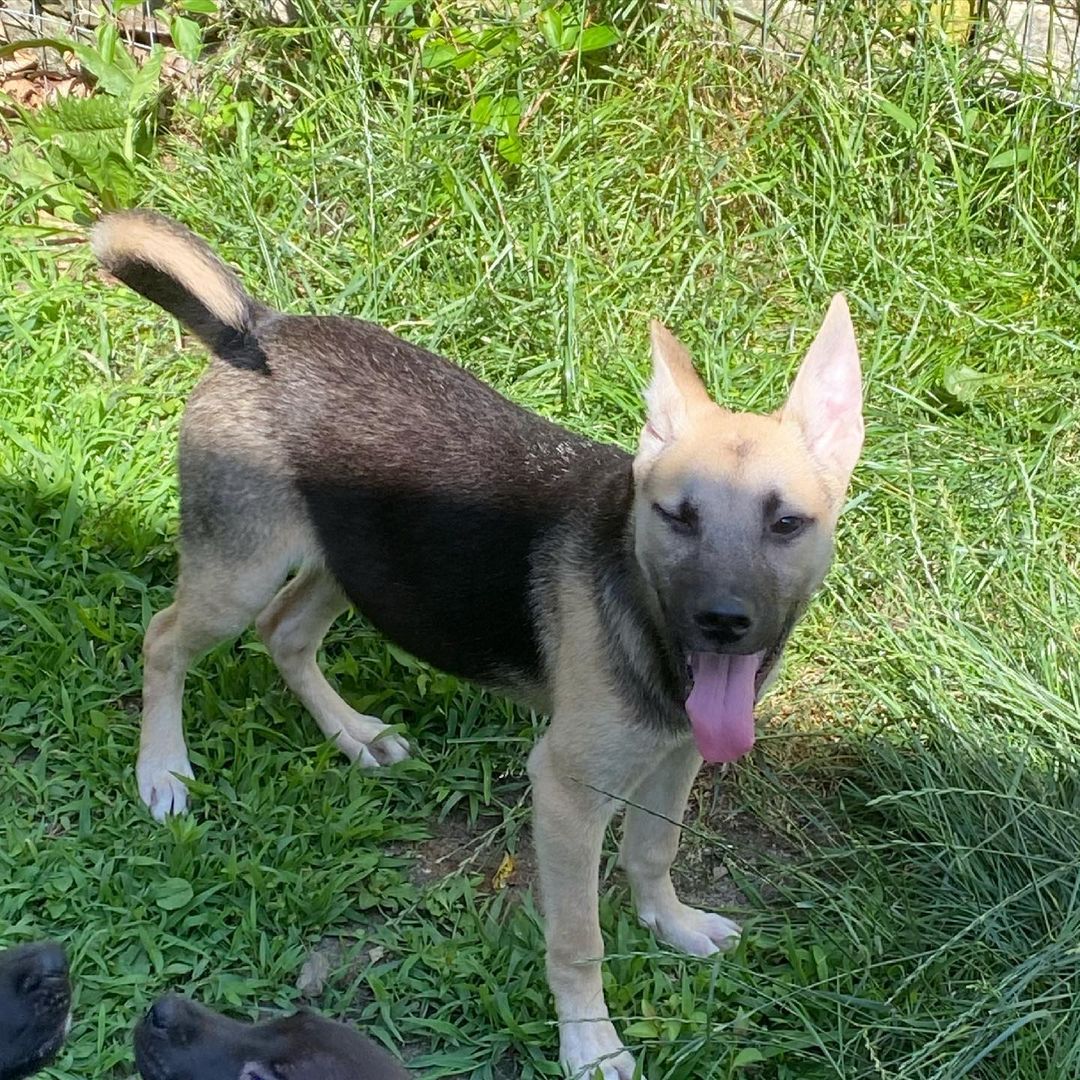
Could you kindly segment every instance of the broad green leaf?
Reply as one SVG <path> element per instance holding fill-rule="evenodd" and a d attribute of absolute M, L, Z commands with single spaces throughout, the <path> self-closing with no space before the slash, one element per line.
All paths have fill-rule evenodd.
<path fill-rule="evenodd" d="M 489 122 L 500 131 L 507 135 L 515 135 L 519 127 L 522 111 L 521 99 L 515 95 L 504 95 L 493 101 L 491 108 Z"/>
<path fill-rule="evenodd" d="M 116 97 L 126 98 L 130 91 L 132 77 L 119 66 L 107 61 L 95 49 L 73 42 L 69 48 L 77 57 L 82 67 L 92 74 L 105 92 Z"/>
<path fill-rule="evenodd" d="M 622 1030 L 624 1035 L 630 1038 L 637 1039 L 652 1039 L 657 1037 L 660 1033 L 660 1026 L 657 1022 L 650 1020 L 639 1020 L 622 1026 Z"/>
<path fill-rule="evenodd" d="M 580 53 L 587 53 L 607 48 L 619 41 L 619 35 L 613 27 L 606 25 L 589 26 L 583 31 L 577 41 L 577 48 Z"/>
<path fill-rule="evenodd" d="M 154 892 L 157 905 L 164 910 L 171 911 L 177 910 L 189 904 L 195 895 L 192 885 L 186 879 L 170 877 L 155 888 Z"/>
<path fill-rule="evenodd" d="M 0 155 L 0 176 L 4 176 L 19 189 L 29 191 L 58 183 L 59 179 L 47 161 L 39 154 L 31 150 L 29 146 L 16 144 L 9 149 L 7 153 Z"/>
<path fill-rule="evenodd" d="M 918 124 L 914 117 L 904 109 L 885 98 L 880 98 L 878 102 L 881 111 L 897 122 L 903 129 L 913 134 L 918 128 Z"/>
<path fill-rule="evenodd" d="M 732 1062 L 731 1067 L 733 1069 L 740 1068 L 761 1062 L 765 1059 L 765 1055 L 758 1049 L 751 1047 L 745 1047 L 739 1050 Z"/>
<path fill-rule="evenodd" d="M 158 91 L 161 70 L 164 58 L 164 50 L 160 44 L 155 43 L 150 55 L 133 79 L 129 102 L 129 107 L 133 110 L 145 100 L 151 97 Z"/>
<path fill-rule="evenodd" d="M 182 10 L 195 14 L 201 14 L 212 15 L 218 12 L 218 5 L 212 0 L 181 0 L 180 6 Z"/>
<path fill-rule="evenodd" d="M 980 389 L 988 381 L 986 376 L 965 365 L 948 366 L 943 375 L 943 385 L 947 394 L 963 404 L 970 404 L 977 399 Z"/>
<path fill-rule="evenodd" d="M 481 59 L 481 53 L 475 48 L 470 46 L 459 51 L 451 66 L 459 70 L 471 67 Z"/>
<path fill-rule="evenodd" d="M 558 10 L 550 8 L 540 13 L 539 23 L 542 34 L 550 48 L 561 51 L 562 45 L 563 27 L 562 18 Z"/>
<path fill-rule="evenodd" d="M 470 110 L 470 119 L 473 124 L 480 127 L 486 127 L 492 115 L 493 101 L 492 95 L 484 95 L 477 99 L 472 106 Z"/>
<path fill-rule="evenodd" d="M 522 150 L 523 144 L 521 137 L 515 133 L 499 137 L 496 141 L 496 150 L 503 159 L 513 164 L 520 164 L 523 158 Z"/>
<path fill-rule="evenodd" d="M 132 56 L 127 50 L 121 39 L 115 23 L 110 20 L 105 20 L 99 25 L 97 33 L 97 51 L 102 62 L 113 66 L 129 78 L 134 76 L 137 66 Z"/>
<path fill-rule="evenodd" d="M 440 39 L 434 39 L 425 45 L 421 55 L 421 64 L 423 68 L 435 70 L 452 66 L 458 56 L 458 49 L 453 43 Z"/>
<path fill-rule="evenodd" d="M 987 163 L 986 169 L 997 169 L 1008 168 L 1028 161 L 1031 156 L 1031 149 L 1027 146 L 1019 146 L 995 155 Z"/>
<path fill-rule="evenodd" d="M 187 59 L 191 61 L 197 60 L 202 50 L 203 45 L 201 29 L 198 23 L 183 16 L 177 15 L 170 22 L 170 30 L 173 42 L 179 52 Z"/>

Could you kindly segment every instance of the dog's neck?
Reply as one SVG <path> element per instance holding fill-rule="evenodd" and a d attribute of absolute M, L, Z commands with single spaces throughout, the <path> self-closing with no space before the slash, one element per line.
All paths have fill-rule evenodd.
<path fill-rule="evenodd" d="M 589 533 L 593 586 L 607 634 L 612 668 L 620 677 L 620 691 L 629 707 L 643 720 L 665 726 L 680 726 L 686 723 L 684 704 L 686 689 L 684 662 L 669 632 L 657 597 L 636 556 L 634 531 L 635 489 L 630 457 L 623 468 L 613 470 L 597 487 Z"/>

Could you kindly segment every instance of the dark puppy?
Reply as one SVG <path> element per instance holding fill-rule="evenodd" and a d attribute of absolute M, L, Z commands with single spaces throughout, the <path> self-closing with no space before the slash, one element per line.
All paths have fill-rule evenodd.
<path fill-rule="evenodd" d="M 158 1000 L 135 1029 L 135 1052 L 137 1068 L 143 1080 L 408 1080 L 409 1074 L 388 1052 L 347 1026 L 306 1011 L 257 1025 L 233 1020 L 178 995 L 168 995 Z"/>
<path fill-rule="evenodd" d="M 50 941 L 19 946 L 0 953 L 0 1080 L 21 1080 L 34 1074 L 49 1064 L 60 1050 L 69 1028 L 71 993 L 67 959 L 61 946 Z"/>

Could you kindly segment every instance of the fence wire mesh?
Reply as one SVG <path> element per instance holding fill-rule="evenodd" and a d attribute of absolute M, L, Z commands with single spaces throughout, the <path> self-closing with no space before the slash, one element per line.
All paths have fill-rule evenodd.
<path fill-rule="evenodd" d="M 881 10 L 920 9 L 953 40 L 968 47 L 986 50 L 1008 68 L 1028 67 L 1050 75 L 1061 99 L 1074 104 L 1080 96 L 1080 0 L 882 0 Z M 819 26 L 826 17 L 835 17 L 839 4 L 831 0 L 698 0 L 698 10 L 715 22 L 718 33 L 744 47 L 781 59 L 794 59 L 813 44 Z M 8 0 L 0 5 L 0 45 L 44 37 L 89 37 L 110 7 L 98 0 Z M 117 20 L 129 46 L 137 52 L 149 49 L 157 39 L 169 44 L 166 0 L 147 0 L 108 15 Z M 255 7 L 263 7 L 281 22 L 281 0 L 257 0 Z M 496 6 L 467 0 L 470 7 Z M 679 0 L 669 6 L 675 13 Z"/>

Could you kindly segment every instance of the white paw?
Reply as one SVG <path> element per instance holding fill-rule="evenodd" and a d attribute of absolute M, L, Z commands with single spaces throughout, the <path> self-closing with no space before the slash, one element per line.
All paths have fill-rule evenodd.
<path fill-rule="evenodd" d="M 179 814 L 186 811 L 188 799 L 187 787 L 179 777 L 194 778 L 191 766 L 185 754 L 168 755 L 140 754 L 136 770 L 140 797 L 149 809 L 154 819 L 160 822 L 171 814 Z"/>
<path fill-rule="evenodd" d="M 697 909 L 679 903 L 675 906 L 661 911 L 639 911 L 639 920 L 651 929 L 660 940 L 687 954 L 703 957 L 734 948 L 738 943 L 742 931 L 738 924 L 719 915 Z"/>
<path fill-rule="evenodd" d="M 389 727 L 373 717 L 357 714 L 353 717 L 341 718 L 339 729 L 331 734 L 330 738 L 348 758 L 364 767 L 373 768 L 402 761 L 409 757 L 410 749 L 408 742 L 399 734 L 390 732 Z"/>
<path fill-rule="evenodd" d="M 611 1022 L 607 1020 L 565 1022 L 560 1025 L 560 1062 L 567 1076 L 577 1080 L 594 1080 L 597 1076 L 604 1080 L 646 1080 L 635 1073 L 635 1062 L 630 1053 L 626 1051 Z"/>

